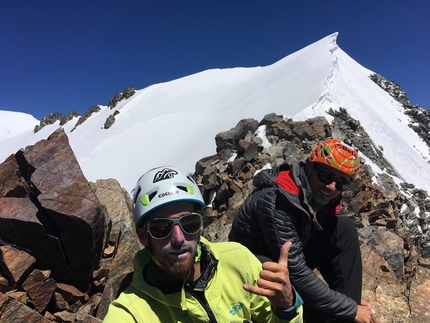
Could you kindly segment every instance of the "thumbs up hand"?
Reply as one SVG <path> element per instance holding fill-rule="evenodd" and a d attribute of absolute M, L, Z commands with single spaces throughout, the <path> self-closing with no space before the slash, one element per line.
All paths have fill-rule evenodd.
<path fill-rule="evenodd" d="M 278 263 L 274 262 L 264 262 L 262 265 L 262 270 L 260 273 L 260 278 L 257 282 L 257 286 L 255 286 L 244 284 L 243 287 L 246 291 L 259 295 L 266 296 L 271 302 L 273 306 L 285 309 L 290 308 L 293 304 L 293 292 L 289 278 L 288 263 L 288 253 L 292 243 L 289 241 L 282 246 Z"/>

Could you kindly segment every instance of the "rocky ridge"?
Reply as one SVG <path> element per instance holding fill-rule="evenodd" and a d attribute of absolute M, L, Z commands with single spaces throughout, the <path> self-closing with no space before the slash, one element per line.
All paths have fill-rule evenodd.
<path fill-rule="evenodd" d="M 47 125 L 53 124 L 58 121 L 60 121 L 60 127 L 62 126 L 74 118 L 79 116 L 77 111 L 75 110 L 64 116 L 59 112 L 50 113 L 44 117 L 40 120 L 39 125 L 35 125 L 34 132 L 35 134 Z M 109 100 L 107 107 L 111 110 L 115 108 L 120 101 L 129 99 L 131 97 L 135 94 L 135 90 L 133 86 L 129 86 L 123 89 L 123 93 L 118 93 L 114 95 L 114 97 Z M 74 131 L 77 127 L 83 123 L 93 114 L 98 112 L 102 109 L 99 105 L 95 104 L 88 109 L 78 120 L 71 131 Z M 104 129 L 108 129 L 112 126 L 115 121 L 115 116 L 120 113 L 117 108 L 107 119 L 104 125 Z"/>
<path fill-rule="evenodd" d="M 409 101 L 406 91 L 403 91 L 399 84 L 394 81 L 390 81 L 378 74 L 375 73 L 369 76 L 374 82 L 388 93 L 392 97 L 399 102 L 400 106 L 404 109 L 404 113 L 409 116 L 410 120 L 409 126 L 414 130 L 427 145 L 430 150 L 430 110 L 424 109 L 413 103 Z"/>

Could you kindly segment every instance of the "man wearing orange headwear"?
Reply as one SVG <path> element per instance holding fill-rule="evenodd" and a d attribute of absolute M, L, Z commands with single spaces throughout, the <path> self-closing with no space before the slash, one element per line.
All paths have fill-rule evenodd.
<path fill-rule="evenodd" d="M 352 220 L 338 215 L 342 206 L 341 195 L 355 179 L 359 171 L 360 161 L 357 151 L 348 140 L 328 139 L 315 146 L 305 161 L 282 165 L 275 169 L 265 170 L 256 175 L 253 182 L 255 189 L 244 202 L 234 220 L 228 240 L 239 242 L 249 248 L 262 261 L 279 258 L 281 246 L 287 241 L 292 241 L 288 262 L 291 282 L 304 300 L 305 322 L 377 322 L 375 315 L 369 303 L 362 304 L 361 298 L 362 286 L 362 264 L 357 230 Z M 317 267 L 327 284 L 326 284 L 313 272 Z"/>

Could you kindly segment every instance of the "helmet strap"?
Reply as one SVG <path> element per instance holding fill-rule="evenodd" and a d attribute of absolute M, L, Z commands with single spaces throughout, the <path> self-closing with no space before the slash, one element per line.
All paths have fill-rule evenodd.
<path fill-rule="evenodd" d="M 162 268 L 165 268 L 165 266 L 164 266 L 157 260 L 155 256 L 151 255 L 151 257 L 154 263 L 158 266 Z"/>
<path fill-rule="evenodd" d="M 306 160 L 305 166 L 305 170 L 306 178 L 309 180 L 312 174 L 313 170 L 314 163 L 308 160 Z"/>
<path fill-rule="evenodd" d="M 200 263 L 201 257 L 201 246 L 199 242 L 197 245 L 196 251 L 196 255 L 194 261 L 194 263 Z"/>
<path fill-rule="evenodd" d="M 317 212 L 323 208 L 328 204 L 328 201 L 326 201 L 320 198 L 315 194 L 313 194 L 312 201 L 312 207 L 315 212 Z"/>

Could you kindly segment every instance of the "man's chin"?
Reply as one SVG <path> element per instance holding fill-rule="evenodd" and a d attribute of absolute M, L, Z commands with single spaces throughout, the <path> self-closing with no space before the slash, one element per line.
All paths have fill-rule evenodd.
<path fill-rule="evenodd" d="M 317 196 L 321 199 L 325 201 L 329 201 L 332 200 L 338 196 L 338 194 L 327 193 L 320 191 L 319 190 Z"/>
<path fill-rule="evenodd" d="M 174 280 L 180 280 L 182 281 L 187 279 L 193 267 L 194 263 L 193 259 L 191 257 L 187 257 L 183 259 L 179 258 L 174 261 L 173 262 L 171 258 L 168 259 L 170 260 L 165 262 L 163 270 L 166 274 L 169 279 Z"/>

